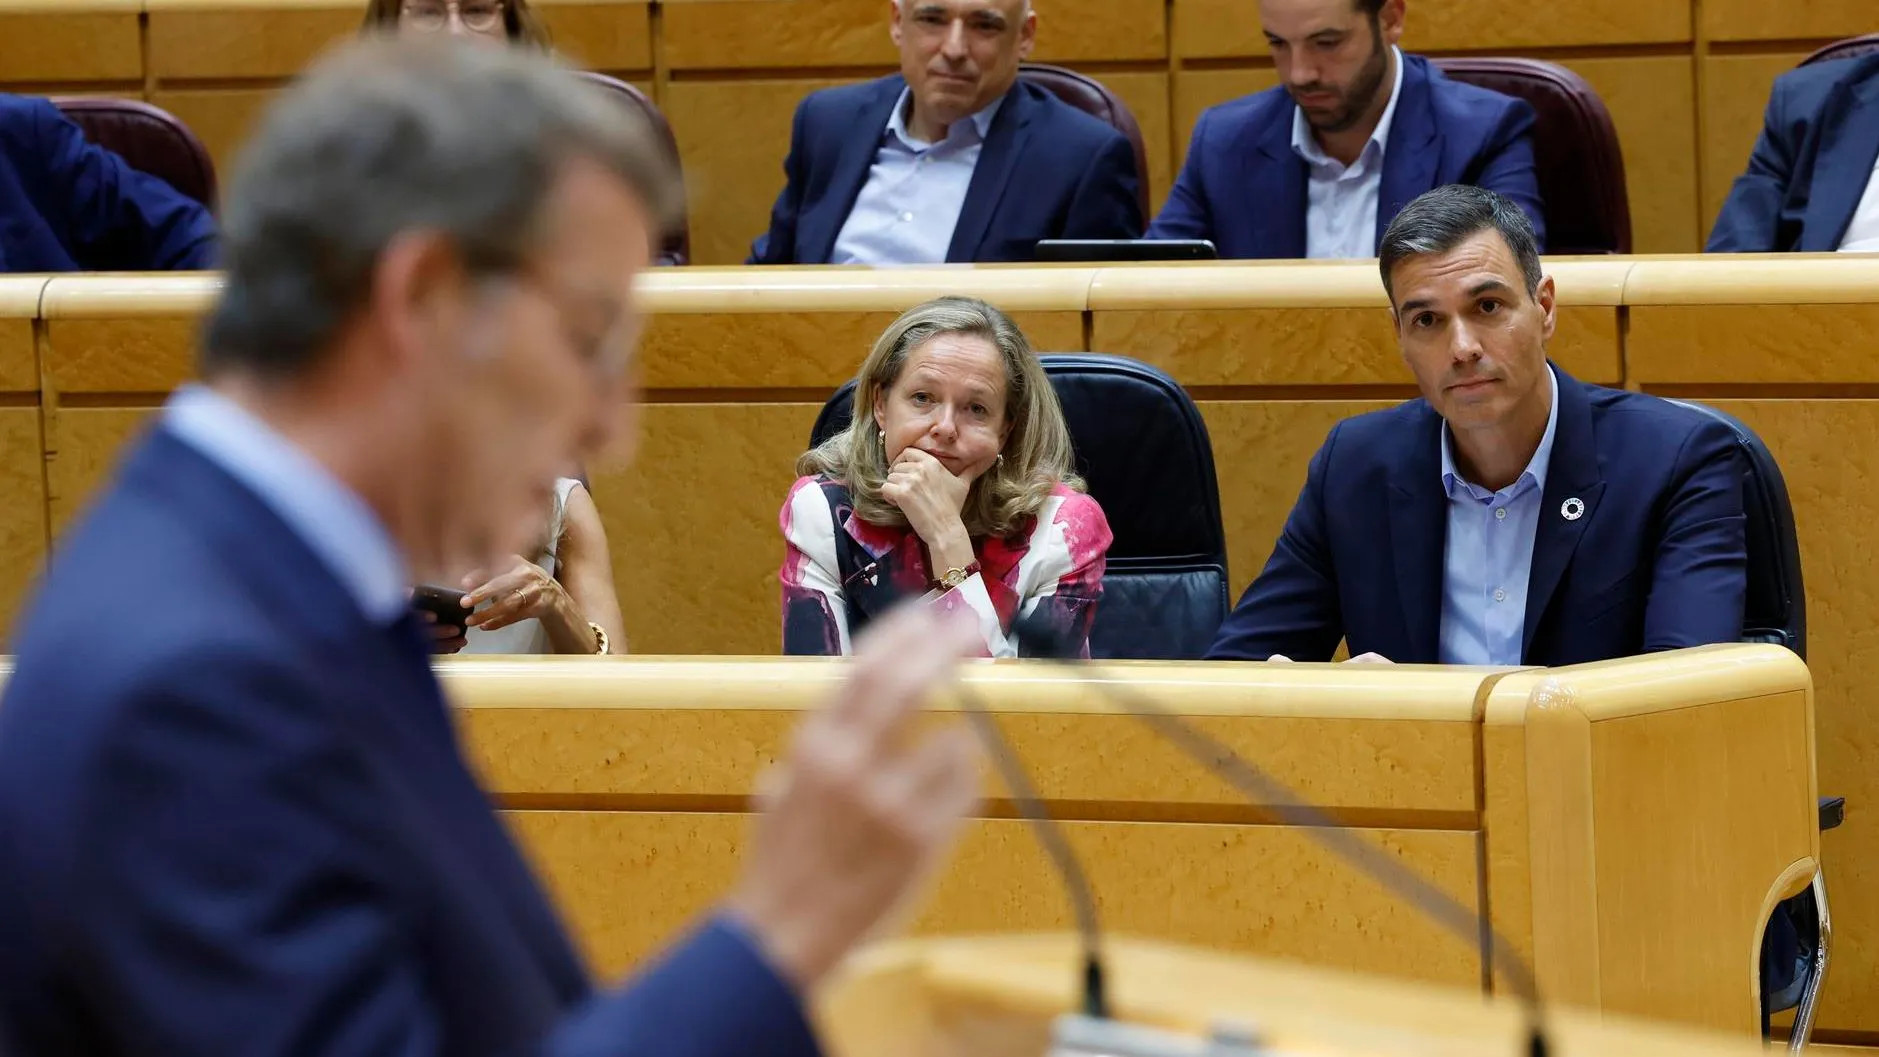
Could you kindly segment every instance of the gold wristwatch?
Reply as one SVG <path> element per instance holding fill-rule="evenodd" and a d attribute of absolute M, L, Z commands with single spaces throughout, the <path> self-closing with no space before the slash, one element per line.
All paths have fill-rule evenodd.
<path fill-rule="evenodd" d="M 975 560 L 963 568 L 950 568 L 936 582 L 937 586 L 945 590 L 951 590 L 957 588 L 973 575 L 981 572 L 981 563 Z"/>
<path fill-rule="evenodd" d="M 589 621 L 589 626 L 595 636 L 596 646 L 594 651 L 595 655 L 604 655 L 609 653 L 609 638 L 606 630 L 596 623 Z"/>

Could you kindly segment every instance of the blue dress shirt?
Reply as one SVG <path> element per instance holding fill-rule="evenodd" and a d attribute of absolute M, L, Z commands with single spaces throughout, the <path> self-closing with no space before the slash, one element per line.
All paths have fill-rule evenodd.
<path fill-rule="evenodd" d="M 1356 161 L 1347 166 L 1326 154 L 1317 141 L 1302 108 L 1294 110 L 1291 140 L 1292 149 L 1307 165 L 1306 258 L 1325 259 L 1363 259 L 1376 257 L 1379 200 L 1385 153 L 1403 88 L 1404 62 L 1400 50 L 1392 47 L 1392 62 L 1395 71 L 1386 108 Z"/>
<path fill-rule="evenodd" d="M 1438 657 L 1442 664 L 1515 666 L 1521 663 L 1526 605 L 1536 530 L 1539 522 L 1546 477 L 1558 421 L 1559 398 L 1557 378 L 1549 366 L 1550 408 L 1546 429 L 1528 465 L 1514 483 L 1494 493 L 1464 479 L 1455 465 L 1450 432 L 1445 424 L 1441 431 L 1441 481 L 1447 497 L 1447 522 Z"/>
<path fill-rule="evenodd" d="M 967 118 L 952 124 L 944 140 L 930 144 L 915 138 L 905 124 L 911 101 L 910 90 L 904 90 L 893 108 L 867 179 L 834 244 L 830 263 L 877 265 L 944 263 L 987 135 L 1004 97 Z"/>
<path fill-rule="evenodd" d="M 251 490 L 327 565 L 368 619 L 381 624 L 390 624 L 409 609 L 409 583 L 404 558 L 379 519 L 364 500 L 286 438 L 228 398 L 204 386 L 190 385 L 178 390 L 163 413 L 162 427 Z"/>

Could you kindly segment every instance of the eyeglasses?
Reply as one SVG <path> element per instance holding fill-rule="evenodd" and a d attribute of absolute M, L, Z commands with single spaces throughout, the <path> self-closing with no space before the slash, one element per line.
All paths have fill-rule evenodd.
<path fill-rule="evenodd" d="M 440 31 L 447 26 L 450 14 L 454 12 L 463 26 L 471 31 L 482 33 L 496 29 L 502 23 L 505 10 L 504 0 L 406 0 L 401 10 L 411 28 L 426 32 Z"/>

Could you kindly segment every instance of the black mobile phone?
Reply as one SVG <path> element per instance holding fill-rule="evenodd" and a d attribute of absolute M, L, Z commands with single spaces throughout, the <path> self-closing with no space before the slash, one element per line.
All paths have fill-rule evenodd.
<path fill-rule="evenodd" d="M 1137 262 L 1217 259 L 1216 249 L 1212 241 L 1195 239 L 1106 239 L 1090 240 L 1048 239 L 1039 241 L 1034 248 L 1035 259 L 1041 262 Z"/>
<path fill-rule="evenodd" d="M 472 610 L 462 605 L 461 601 L 465 591 L 436 585 L 420 584 L 413 589 L 412 604 L 416 609 L 434 614 L 438 625 L 467 629 L 467 622 Z"/>

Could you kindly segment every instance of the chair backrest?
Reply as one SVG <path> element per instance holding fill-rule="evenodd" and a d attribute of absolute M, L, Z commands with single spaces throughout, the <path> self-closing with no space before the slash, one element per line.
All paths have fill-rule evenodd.
<path fill-rule="evenodd" d="M 1797 65 L 1804 66 L 1822 62 L 1862 57 L 1879 51 L 1879 32 L 1840 40 L 1816 50 Z"/>
<path fill-rule="evenodd" d="M 605 74 L 589 71 L 580 71 L 580 75 L 592 82 L 617 94 L 638 110 L 652 126 L 665 148 L 673 172 L 682 177 L 682 164 L 675 136 L 669 122 L 651 98 L 634 85 Z M 668 232 L 663 242 L 656 264 L 676 266 L 690 264 L 689 218 L 680 217 L 674 229 Z"/>
<path fill-rule="evenodd" d="M 1777 643 L 1806 659 L 1806 612 L 1804 587 L 1795 522 L 1783 474 L 1769 449 L 1754 431 L 1738 419 L 1712 407 L 1687 401 L 1673 401 L 1727 425 L 1734 433 L 1744 455 L 1743 494 L 1747 525 L 1748 583 L 1744 614 L 1743 641 Z"/>
<path fill-rule="evenodd" d="M 1104 582 L 1104 594 L 1091 635 L 1092 657 L 1117 659 L 1197 659 L 1206 653 L 1229 607 L 1225 538 L 1211 444 L 1204 421 L 1186 392 L 1163 371 L 1124 357 L 1078 353 L 1045 355 L 1040 358 L 1063 407 L 1080 475 L 1107 516 L 1113 535 Z M 818 444 L 849 426 L 855 383 L 849 381 L 824 406 L 811 432 L 811 445 Z"/>
<path fill-rule="evenodd" d="M 1450 78 L 1525 100 L 1537 113 L 1533 136 L 1538 183 L 1547 226 L 1547 253 L 1557 255 L 1631 252 L 1632 236 L 1623 160 L 1615 128 L 1604 102 L 1586 81 L 1563 66 L 1535 59 L 1500 57 L 1432 59 Z"/>
<path fill-rule="evenodd" d="M 1134 153 L 1141 209 L 1145 221 L 1150 215 L 1151 192 L 1145 140 L 1137 120 L 1123 101 L 1099 81 L 1064 67 L 1038 63 L 1027 63 L 1020 68 L 1020 79 L 1050 92 L 1060 100 L 1109 124 L 1130 142 Z"/>
<path fill-rule="evenodd" d="M 213 161 L 201 142 L 185 124 L 164 110 L 138 100 L 96 97 L 54 97 L 50 101 L 68 118 L 82 129 L 88 140 L 121 156 L 129 166 L 165 181 L 175 190 L 213 210 L 217 204 L 217 179 Z"/>

